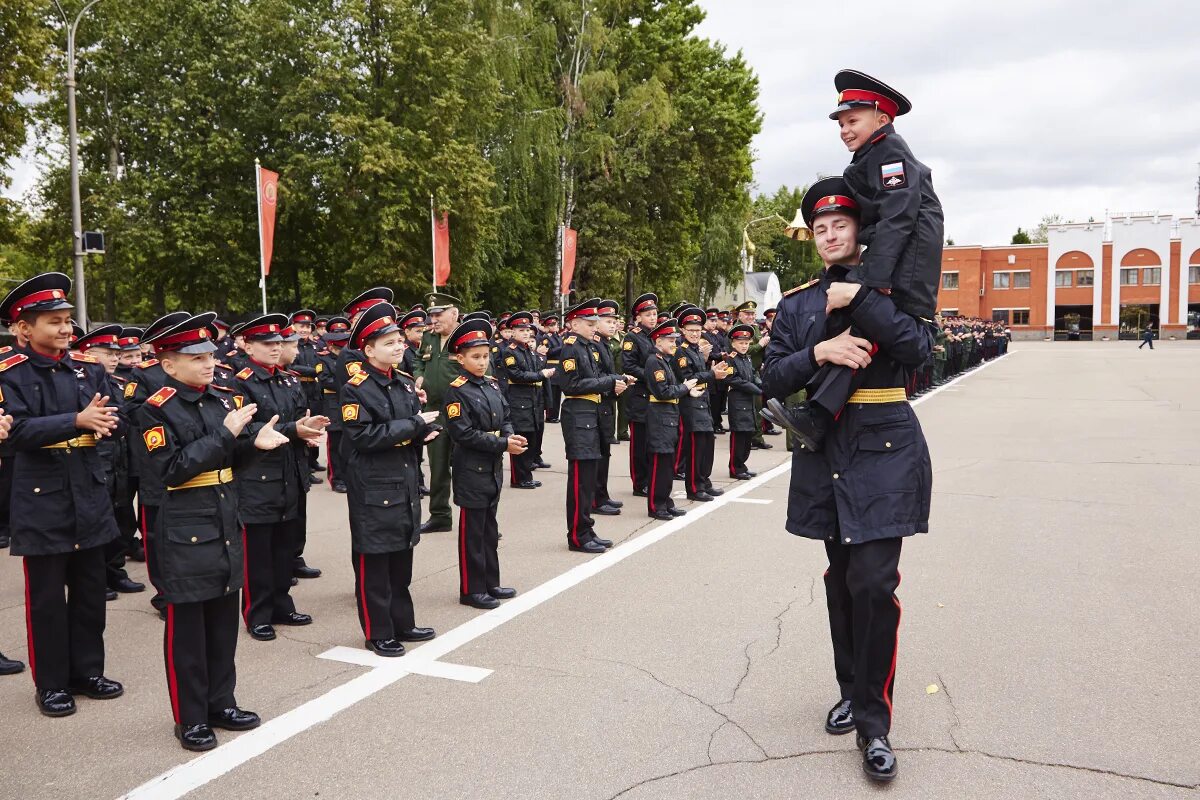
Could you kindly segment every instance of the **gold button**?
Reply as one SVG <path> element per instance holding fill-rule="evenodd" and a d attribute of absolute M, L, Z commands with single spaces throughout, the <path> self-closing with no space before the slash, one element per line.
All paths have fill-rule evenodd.
<path fill-rule="evenodd" d="M 231 542 L 230 540 L 226 540 L 225 542 L 226 546 L 231 546 Z"/>
<path fill-rule="evenodd" d="M 385 500 L 384 503 L 384 505 L 389 505 L 389 502 L 391 501 Z"/>
<path fill-rule="evenodd" d="M 890 448 L 891 446 L 891 442 L 885 442 L 885 446 L 886 448 Z"/>
<path fill-rule="evenodd" d="M 834 473 L 832 477 L 836 480 L 837 479 L 839 479 L 839 475 L 838 473 Z"/>
<path fill-rule="evenodd" d="M 197 543 L 198 541 L 198 537 L 194 536 L 191 538 L 191 542 L 193 543 Z"/>
<path fill-rule="evenodd" d="M 80 546 L 78 543 L 74 545 L 74 549 L 77 550 L 81 549 L 80 548 Z"/>
<path fill-rule="evenodd" d="M 260 477 L 262 478 L 260 479 L 265 481 L 267 478 L 267 476 L 263 475 Z"/>
<path fill-rule="evenodd" d="M 847 544 L 851 543 L 851 538 L 848 537 L 844 540 Z"/>
<path fill-rule="evenodd" d="M 40 493 L 41 490 L 40 487 L 36 487 L 33 489 L 34 493 Z"/>

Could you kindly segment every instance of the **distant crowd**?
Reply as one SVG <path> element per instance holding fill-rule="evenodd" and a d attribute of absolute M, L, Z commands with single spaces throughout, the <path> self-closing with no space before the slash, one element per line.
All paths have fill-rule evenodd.
<path fill-rule="evenodd" d="M 943 316 L 939 314 L 934 318 L 937 325 L 933 352 L 923 367 L 915 371 L 910 380 L 909 395 L 915 397 L 984 362 L 1004 355 L 1011 340 L 1011 331 L 1005 323 L 964 316 Z"/>

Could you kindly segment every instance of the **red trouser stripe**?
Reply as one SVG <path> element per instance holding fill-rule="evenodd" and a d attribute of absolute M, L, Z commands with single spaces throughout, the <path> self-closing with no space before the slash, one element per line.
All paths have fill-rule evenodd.
<path fill-rule="evenodd" d="M 363 619 L 365 635 L 367 639 L 372 639 L 371 630 L 371 625 L 365 587 L 366 575 L 365 554 L 360 553 L 359 558 L 358 583 L 359 601 Z"/>
<path fill-rule="evenodd" d="M 331 436 L 327 432 L 327 441 L 326 445 L 327 459 L 327 476 L 330 483 L 332 485 L 334 478 L 334 466 L 333 449 Z"/>
<path fill-rule="evenodd" d="M 578 533 L 579 503 L 579 461 L 570 462 L 574 470 L 573 505 L 574 512 L 573 513 L 571 527 L 571 541 L 575 546 L 579 546 Z"/>
<path fill-rule="evenodd" d="M 460 578 L 461 588 L 460 593 L 464 595 L 468 594 L 469 584 L 467 570 L 466 535 L 467 529 L 466 508 L 460 508 L 460 513 L 459 532 L 460 536 L 459 551 Z"/>
<path fill-rule="evenodd" d="M 242 613 L 244 622 L 249 625 L 249 618 L 248 616 L 251 605 L 251 596 L 249 574 L 249 564 L 248 539 L 245 525 L 242 526 L 243 549 L 243 606 Z"/>
<path fill-rule="evenodd" d="M 678 472 L 680 468 L 682 458 L 684 449 L 684 429 L 682 419 L 679 420 L 678 427 L 679 435 L 677 440 L 677 444 L 673 466 L 674 472 Z"/>
<path fill-rule="evenodd" d="M 736 452 L 737 436 L 736 432 L 730 431 L 729 438 L 730 445 L 729 466 L 729 473 L 732 478 L 735 474 L 735 456 Z"/>
<path fill-rule="evenodd" d="M 900 600 L 893 594 L 893 601 L 897 610 L 897 619 L 895 639 L 892 659 L 888 675 L 883 688 L 883 698 L 887 707 L 889 716 L 889 725 L 892 715 L 892 686 L 894 679 L 897 665 L 898 647 L 898 634 L 902 610 Z M 899 571 L 897 573 L 897 586 L 898 588 L 901 578 Z"/>
<path fill-rule="evenodd" d="M 517 477 L 515 461 L 515 456 L 509 453 L 510 469 L 510 486 L 517 487 Z"/>
<path fill-rule="evenodd" d="M 649 502 L 649 506 L 651 513 L 655 513 L 657 509 L 655 507 L 654 500 L 655 496 L 656 481 L 658 469 L 658 462 L 659 454 L 654 452 L 652 468 L 650 479 L 650 489 L 648 493 Z"/>
<path fill-rule="evenodd" d="M 169 692 L 174 720 L 177 724 L 182 722 L 179 711 L 178 684 L 174 659 L 175 615 L 175 609 L 174 604 L 168 604 L 166 626 L 167 652 L 166 654 Z"/>
<path fill-rule="evenodd" d="M 22 559 L 25 578 L 25 597 L 27 630 L 28 650 L 28 654 L 31 673 L 35 684 L 37 679 L 36 670 L 36 660 L 32 617 L 31 608 L 31 597 L 28 564 L 28 556 Z"/>
<path fill-rule="evenodd" d="M 631 480 L 634 489 L 638 489 L 638 477 L 636 467 L 636 452 L 635 429 L 632 423 L 629 427 L 629 457 Z"/>

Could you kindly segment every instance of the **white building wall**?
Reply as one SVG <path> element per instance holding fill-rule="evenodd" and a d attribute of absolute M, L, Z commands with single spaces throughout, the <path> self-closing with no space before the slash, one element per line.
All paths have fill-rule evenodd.
<path fill-rule="evenodd" d="M 1047 296 L 1047 323 L 1052 326 L 1055 318 L 1056 274 L 1055 266 L 1064 254 L 1074 251 L 1080 251 L 1090 257 L 1094 270 L 1093 301 L 1093 326 L 1102 325 L 1101 304 L 1103 281 L 1103 260 L 1104 224 L 1098 222 L 1084 223 L 1061 224 L 1048 230 Z"/>
<path fill-rule="evenodd" d="M 1188 278 L 1189 266 L 1197 263 L 1188 260 L 1192 253 L 1200 249 L 1200 217 L 1179 219 L 1179 236 L 1181 243 L 1180 269 L 1177 276 L 1179 288 L 1176 323 L 1185 324 L 1187 320 L 1188 292 L 1189 288 Z"/>
<path fill-rule="evenodd" d="M 1170 270 L 1170 233 L 1172 217 L 1165 215 L 1149 215 L 1141 216 L 1125 215 L 1111 219 L 1113 251 L 1112 299 L 1111 308 L 1113 325 L 1119 320 L 1120 295 L 1119 279 L 1122 259 L 1132 250 L 1143 248 L 1153 251 L 1160 259 L 1162 269 L 1160 289 L 1159 320 L 1160 325 L 1177 323 L 1176 314 L 1169 308 Z"/>

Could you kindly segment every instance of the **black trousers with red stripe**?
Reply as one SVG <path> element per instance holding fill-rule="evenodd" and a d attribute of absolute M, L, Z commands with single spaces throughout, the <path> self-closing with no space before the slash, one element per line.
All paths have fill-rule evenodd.
<path fill-rule="evenodd" d="M 590 513 L 593 506 L 597 471 L 599 460 L 569 460 L 568 465 L 566 500 L 566 514 L 569 545 L 580 546 L 595 538 L 594 529 L 594 520 Z"/>
<path fill-rule="evenodd" d="M 365 638 L 376 640 L 393 639 L 397 634 L 415 628 L 415 612 L 410 591 L 413 561 L 413 549 L 371 555 L 352 551 L 357 611 Z"/>
<path fill-rule="evenodd" d="M 330 483 L 339 482 L 345 482 L 346 476 L 345 456 L 341 446 L 343 433 L 340 429 L 336 431 L 328 431 L 327 438 L 327 472 Z"/>
<path fill-rule="evenodd" d="M 685 488 L 689 496 L 705 491 L 712 486 L 711 475 L 714 457 L 715 439 L 713 432 L 685 431 L 683 435 L 683 451 L 682 467 L 685 478 Z"/>
<path fill-rule="evenodd" d="M 166 603 L 157 580 L 160 567 L 156 561 L 158 550 L 152 533 L 155 529 L 158 507 L 144 504 L 139 504 L 138 510 L 139 528 L 143 544 L 147 576 L 155 592 L 150 601 L 152 606 L 160 611 L 165 609 Z"/>
<path fill-rule="evenodd" d="M 898 570 L 902 538 L 889 538 L 853 545 L 826 542 L 829 567 L 824 576 L 836 675 L 842 699 L 850 699 L 858 732 L 865 737 L 885 736 L 890 732 L 901 606 L 895 592 L 901 579 Z"/>
<path fill-rule="evenodd" d="M 650 458 L 650 472 L 648 480 L 647 500 L 649 513 L 653 514 L 660 510 L 674 508 L 674 503 L 671 494 L 673 489 L 674 473 L 674 453 L 651 453 Z"/>
<path fill-rule="evenodd" d="M 650 455 L 647 451 L 646 438 L 646 423 L 642 421 L 631 421 L 629 423 L 629 434 L 630 464 L 631 480 L 634 490 L 646 491 L 649 485 L 650 465 Z"/>
<path fill-rule="evenodd" d="M 64 689 L 74 682 L 103 674 L 105 661 L 103 636 L 106 624 L 106 606 L 105 547 L 99 546 L 68 553 L 24 557 L 26 616 L 30 668 L 37 689 Z"/>
<path fill-rule="evenodd" d="M 185 726 L 206 723 L 210 715 L 236 705 L 234 694 L 236 681 L 235 654 L 238 635 L 238 597 L 235 592 L 221 597 L 200 602 L 168 604 L 166 624 L 164 630 L 164 655 L 169 695 L 174 721 Z"/>
<path fill-rule="evenodd" d="M 533 470 L 532 465 L 537 459 L 532 445 L 534 433 L 525 431 L 515 431 L 516 434 L 523 436 L 531 443 L 524 453 L 518 454 L 509 454 L 510 480 L 510 486 L 516 486 L 521 483 L 527 483 L 533 480 Z"/>
<path fill-rule="evenodd" d="M 612 499 L 608 488 L 611 457 L 611 442 L 603 441 L 601 445 L 602 458 L 597 461 L 595 488 L 591 508 L 597 508 L 605 504 Z"/>
<path fill-rule="evenodd" d="M 244 580 L 242 592 L 242 616 L 247 627 L 271 623 L 295 611 L 295 606 L 290 594 L 291 580 L 296 549 L 296 530 L 301 521 L 293 520 L 284 522 L 247 524 L 243 526 L 244 566 Z"/>
<path fill-rule="evenodd" d="M 459 553 L 460 595 L 487 593 L 492 589 L 500 586 L 500 577 L 498 555 L 498 545 L 499 535 L 497 519 L 498 497 L 490 506 L 483 508 L 460 508 L 458 549 Z"/>
<path fill-rule="evenodd" d="M 730 443 L 729 472 L 731 477 L 741 473 L 748 471 L 747 462 L 751 449 L 753 438 L 753 432 L 747 431 L 729 431 Z"/>

